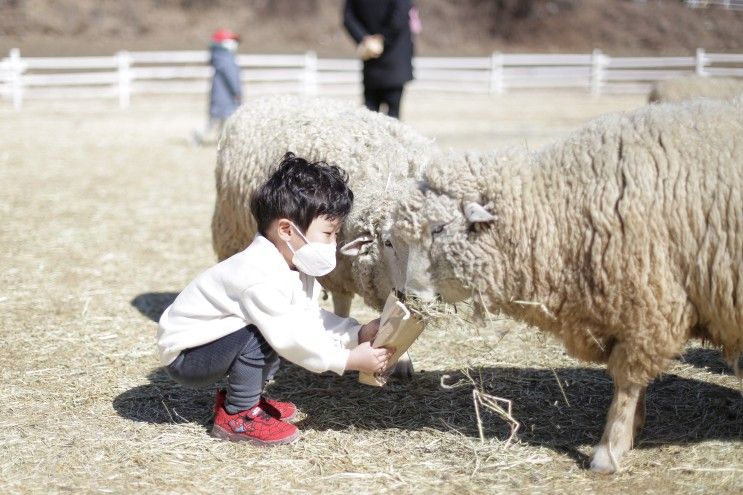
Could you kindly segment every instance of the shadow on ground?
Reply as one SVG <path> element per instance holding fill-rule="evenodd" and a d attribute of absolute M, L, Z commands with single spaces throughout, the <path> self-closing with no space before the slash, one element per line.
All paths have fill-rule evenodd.
<path fill-rule="evenodd" d="M 720 349 L 716 348 L 693 347 L 686 350 L 683 355 L 679 357 L 679 361 L 692 365 L 698 368 L 714 373 L 730 375 L 734 373 L 729 365 L 725 362 Z"/>
<path fill-rule="evenodd" d="M 158 322 L 163 312 L 175 299 L 178 295 L 178 293 L 172 292 L 152 292 L 137 295 L 130 303 L 133 306 L 139 310 L 139 312 L 153 321 Z"/>
<path fill-rule="evenodd" d="M 269 394 L 277 398 L 294 401 L 306 417 L 299 425 L 302 429 L 331 430 L 362 429 L 373 430 L 393 428 L 410 430 L 433 429 L 444 431 L 456 430 L 470 437 L 478 437 L 477 424 L 472 399 L 472 386 L 460 370 L 420 372 L 409 382 L 390 382 L 383 390 L 360 385 L 353 374 L 340 377 L 332 374 L 315 375 L 293 365 L 284 365 L 269 389 Z M 603 370 L 588 368 L 555 368 L 565 393 L 564 397 L 551 369 L 486 367 L 471 370 L 471 376 L 482 385 L 485 393 L 513 400 L 513 415 L 522 425 L 518 435 L 521 441 L 548 447 L 571 456 L 580 464 L 586 464 L 585 455 L 578 451 L 579 446 L 595 444 L 600 438 L 606 413 L 611 397 L 611 381 Z M 666 375 L 649 386 L 646 427 L 636 447 L 675 443 L 682 444 L 712 440 L 740 440 L 743 436 L 743 399 L 737 390 L 674 375 Z M 194 389 L 174 384 L 161 369 L 155 369 L 148 376 L 150 383 L 136 387 L 116 397 L 113 404 L 119 415 L 134 421 L 154 423 L 195 422 L 208 429 L 216 386 L 208 389 Z M 484 412 L 482 419 L 486 435 L 506 439 L 509 434 L 508 425 L 495 414 Z M 455 384 L 454 388 L 442 388 L 441 380 L 450 385 Z"/>

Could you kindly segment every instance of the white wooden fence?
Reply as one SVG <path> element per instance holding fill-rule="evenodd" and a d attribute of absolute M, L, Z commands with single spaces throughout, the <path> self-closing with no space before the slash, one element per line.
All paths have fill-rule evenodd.
<path fill-rule="evenodd" d="M 689 6 L 693 8 L 720 7 L 722 7 L 728 10 L 743 10 L 743 0 L 685 0 L 685 3 Z"/>
<path fill-rule="evenodd" d="M 494 53 L 488 57 L 416 57 L 414 61 L 416 79 L 410 86 L 412 90 L 466 93 L 502 93 L 509 90 L 540 88 L 570 88 L 593 93 L 645 93 L 653 81 L 687 75 L 743 77 L 743 54 L 707 53 L 699 48 L 694 55 L 671 57 L 611 57 L 596 50 L 590 54 L 512 54 Z M 187 93 L 204 94 L 208 89 L 212 72 L 206 51 L 146 52 L 119 52 L 113 56 L 83 57 L 22 57 L 16 48 L 0 61 L 0 97 L 11 102 L 16 109 L 20 109 L 24 99 L 56 98 L 116 98 L 122 108 L 127 108 L 133 95 Z M 361 63 L 354 59 L 319 59 L 313 51 L 298 55 L 238 55 L 244 89 L 247 96 L 271 93 L 335 94 L 359 94 L 361 86 Z"/>

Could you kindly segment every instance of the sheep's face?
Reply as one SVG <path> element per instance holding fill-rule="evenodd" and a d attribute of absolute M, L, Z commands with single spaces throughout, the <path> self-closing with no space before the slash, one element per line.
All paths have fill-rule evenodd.
<path fill-rule="evenodd" d="M 345 239 L 350 239 L 340 250 L 345 263 L 349 265 L 348 272 L 352 274 L 357 291 L 363 296 L 366 303 L 378 309 L 382 308 L 390 292 L 398 287 L 399 281 L 396 258 L 392 252 L 390 231 L 392 206 L 390 202 L 381 201 L 375 211 L 357 212 L 347 223 L 349 228 Z"/>
<path fill-rule="evenodd" d="M 407 197 L 411 191 L 417 191 L 417 182 L 412 179 L 405 179 L 393 184 L 371 185 L 364 190 L 365 200 L 359 202 L 344 223 L 344 239 L 346 243 L 340 250 L 353 278 L 356 292 L 363 296 L 367 304 L 378 309 L 382 308 L 390 292 L 394 290 L 402 292 L 406 285 L 416 287 L 423 293 L 430 283 L 409 277 L 411 271 L 408 266 L 409 255 L 406 244 L 401 244 L 395 241 L 393 216 L 401 197 Z M 426 273 L 426 270 L 413 270 L 412 273 Z"/>
<path fill-rule="evenodd" d="M 405 293 L 425 300 L 439 295 L 445 302 L 456 302 L 469 298 L 477 288 L 473 283 L 484 260 L 473 247 L 481 233 L 481 223 L 491 223 L 495 218 L 477 203 L 467 203 L 429 191 L 417 191 L 410 200 L 402 203 L 394 215 L 393 242 L 408 252 L 406 264 L 397 269 L 407 269 Z"/>

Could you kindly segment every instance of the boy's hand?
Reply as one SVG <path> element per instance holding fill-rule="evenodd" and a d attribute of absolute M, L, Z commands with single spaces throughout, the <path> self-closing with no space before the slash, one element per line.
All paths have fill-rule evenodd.
<path fill-rule="evenodd" d="M 372 342 L 376 336 L 379 330 L 380 324 L 380 319 L 378 318 L 373 320 L 362 326 L 359 332 L 358 336 L 358 340 L 360 344 L 366 342 Z"/>
<path fill-rule="evenodd" d="M 370 374 L 383 372 L 387 368 L 389 359 L 393 355 L 394 350 L 386 348 L 373 348 L 368 342 L 364 342 L 352 350 L 349 355 L 346 366 L 346 370 L 356 370 Z"/>

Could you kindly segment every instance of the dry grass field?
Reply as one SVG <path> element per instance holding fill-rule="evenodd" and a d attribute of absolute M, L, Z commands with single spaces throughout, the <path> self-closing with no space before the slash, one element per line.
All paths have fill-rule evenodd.
<path fill-rule="evenodd" d="M 137 98 L 129 111 L 118 110 L 112 102 L 30 102 L 16 114 L 5 101 L 0 104 L 0 380 L 0 493 L 326 493 L 741 493 L 743 489 L 743 404 L 738 381 L 724 365 L 718 351 L 694 345 L 648 391 L 648 423 L 634 450 L 625 457 L 623 472 L 613 476 L 595 475 L 584 468 L 592 444 L 599 440 L 612 384 L 604 370 L 568 358 L 560 345 L 542 333 L 502 318 L 481 329 L 444 324 L 427 329 L 411 351 L 419 373 L 410 383 L 393 382 L 381 391 L 358 385 L 355 376 L 315 375 L 287 364 L 269 390 L 274 397 L 294 400 L 302 411 L 302 438 L 293 445 L 267 449 L 218 441 L 208 436 L 214 388 L 198 390 L 174 385 L 158 368 L 154 340 L 157 316 L 192 278 L 214 262 L 209 228 L 213 199 L 214 148 L 193 148 L 185 141 L 191 129 L 202 124 L 205 101 L 195 98 Z M 634 108 L 644 103 L 641 96 L 605 96 L 598 99 L 571 93 L 515 93 L 499 97 L 411 94 L 405 102 L 404 119 L 445 146 L 482 149 L 510 144 L 534 147 L 558 138 L 597 114 Z M 514 417 L 521 425 L 516 439 L 507 445 L 510 425 L 495 413 L 480 411 L 486 441 L 480 441 L 472 396 L 473 385 L 484 393 L 512 400 Z M 364 322 L 376 315 L 356 300 L 352 314 Z"/>

